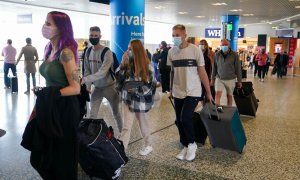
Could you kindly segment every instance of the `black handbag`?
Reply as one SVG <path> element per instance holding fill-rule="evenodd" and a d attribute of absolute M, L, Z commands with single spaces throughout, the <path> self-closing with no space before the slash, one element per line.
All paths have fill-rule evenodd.
<path fill-rule="evenodd" d="M 144 85 L 146 84 L 142 81 L 126 81 L 125 83 L 124 81 L 123 90 L 125 90 L 129 93 L 135 92 L 139 90 L 141 87 L 142 89 L 143 84 Z"/>
<path fill-rule="evenodd" d="M 85 173 L 91 177 L 95 177 L 103 179 L 119 179 L 122 167 L 128 162 L 128 158 L 125 153 L 124 147 L 122 141 L 115 138 L 112 127 L 108 127 L 103 119 L 84 119 L 80 122 L 78 130 L 79 148 L 79 162 L 81 166 Z"/>

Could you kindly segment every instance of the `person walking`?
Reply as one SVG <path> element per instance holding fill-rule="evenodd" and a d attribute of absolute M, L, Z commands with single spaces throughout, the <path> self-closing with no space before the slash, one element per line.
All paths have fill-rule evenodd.
<path fill-rule="evenodd" d="M 260 52 L 261 53 L 258 53 L 256 57 L 256 61 L 258 62 L 258 73 L 259 81 L 264 82 L 265 72 L 268 56 L 265 52 L 265 49 L 261 49 Z"/>
<path fill-rule="evenodd" d="M 286 54 L 284 53 L 281 53 L 277 54 L 277 55 L 275 59 L 274 64 L 277 68 L 277 76 L 278 80 L 279 78 L 283 78 L 282 77 L 285 73 L 286 68 L 287 70 L 286 65 L 287 67 L 288 58 Z"/>
<path fill-rule="evenodd" d="M 222 38 L 221 43 L 221 50 L 219 51 L 215 54 L 213 70 L 212 72 L 211 85 L 215 84 L 216 92 L 216 104 L 220 105 L 220 101 L 222 94 L 223 89 L 225 88 L 227 96 L 227 106 L 232 106 L 233 96 L 233 92 L 236 85 L 236 80 L 238 81 L 237 86 L 240 87 L 242 86 L 241 79 L 242 81 L 241 70 L 241 62 L 240 62 L 238 54 L 232 50 L 231 51 L 230 45 L 228 40 Z"/>
<path fill-rule="evenodd" d="M 159 54 L 156 58 L 157 60 L 161 60 L 159 62 L 159 71 L 161 75 L 161 77 L 160 75 L 161 81 L 162 91 L 163 93 L 171 91 L 170 90 L 170 73 L 171 69 L 169 65 L 167 65 L 167 59 L 169 48 L 167 47 L 167 43 L 164 41 L 162 41 L 161 44 L 161 50 Z"/>
<path fill-rule="evenodd" d="M 32 42 L 31 38 L 26 38 L 26 41 L 27 45 L 22 48 L 17 60 L 16 65 L 18 64 L 22 56 L 24 55 L 24 73 L 26 74 L 26 78 L 27 88 L 24 94 L 29 94 L 30 92 L 30 75 L 31 73 L 33 88 L 37 87 L 36 86 L 36 80 L 35 76 L 36 72 L 36 68 L 35 64 L 38 60 L 39 57 L 38 56 L 37 50 L 36 48 L 32 46 Z"/>
<path fill-rule="evenodd" d="M 158 60 L 159 53 L 159 49 L 158 47 L 152 57 L 152 62 L 154 69 L 155 73 L 155 77 L 158 82 L 160 82 L 160 75 L 158 66 L 159 58 Z"/>
<path fill-rule="evenodd" d="M 183 148 L 180 152 L 176 157 L 177 159 L 191 161 L 195 159 L 196 155 L 197 146 L 195 142 L 195 136 L 193 120 L 192 119 L 194 111 L 200 100 L 202 95 L 201 88 L 201 81 L 206 89 L 206 95 L 209 102 L 213 100 L 210 90 L 209 82 L 205 68 L 205 64 L 203 55 L 200 49 L 196 46 L 192 44 L 187 42 L 186 37 L 187 39 L 186 29 L 184 25 L 179 24 L 172 27 L 172 34 L 174 45 L 174 47 L 170 49 L 168 54 L 167 65 L 171 66 L 171 80 L 170 97 L 174 97 L 174 101 L 176 116 L 176 123 L 179 131 L 180 141 L 183 146 Z"/>
<path fill-rule="evenodd" d="M 213 55 L 211 55 L 212 53 L 209 49 L 209 47 L 207 41 L 205 39 L 201 39 L 203 40 L 200 40 L 199 47 L 201 50 L 202 51 L 205 63 L 205 68 L 207 75 L 209 79 L 210 82 L 211 80 L 211 76 L 213 63 L 214 63 L 213 59 Z M 202 82 L 201 84 L 202 90 L 202 94 L 201 96 L 203 100 L 207 100 L 205 87 L 204 86 Z M 215 90 L 214 86 L 210 86 L 212 97 L 215 98 Z"/>
<path fill-rule="evenodd" d="M 47 14 L 47 16 L 42 28 L 42 36 L 49 41 L 45 48 L 43 63 L 39 66 L 39 71 L 46 81 L 46 87 L 42 88 L 36 87 L 34 91 L 37 96 L 36 108 L 36 119 L 38 126 L 35 132 L 36 144 L 40 139 L 41 143 L 37 146 L 38 150 L 31 152 L 30 161 L 32 165 L 38 172 L 43 179 L 54 179 L 77 180 L 78 156 L 77 128 L 80 120 L 80 108 L 78 98 L 80 91 L 79 72 L 79 61 L 77 53 L 77 43 L 74 38 L 72 24 L 69 16 L 62 12 L 52 11 Z"/>
<path fill-rule="evenodd" d="M 7 46 L 5 46 L 2 50 L 2 51 L 1 55 L 4 56 L 4 84 L 6 89 L 10 88 L 10 81 L 8 77 L 9 69 L 12 71 L 13 76 L 17 76 L 16 69 L 15 60 L 17 52 L 15 48 L 12 45 L 12 41 L 13 40 L 9 39 L 7 41 Z"/>
<path fill-rule="evenodd" d="M 129 49 L 123 55 L 120 67 L 123 75 L 124 83 L 130 83 L 139 82 L 142 84 L 135 88 L 125 89 L 125 84 L 121 91 L 123 121 L 124 123 L 119 140 L 122 140 L 126 151 L 127 150 L 130 138 L 131 131 L 134 119 L 137 119 L 144 142 L 144 146 L 142 148 L 139 152 L 139 154 L 145 156 L 152 152 L 153 148 L 151 139 L 148 114 L 147 112 L 153 107 L 154 101 L 154 96 L 156 85 L 156 81 L 154 75 L 154 70 L 148 58 L 145 50 L 140 40 L 131 40 L 129 45 Z"/>
<path fill-rule="evenodd" d="M 105 46 L 100 45 L 101 33 L 101 29 L 97 26 L 92 26 L 89 31 L 89 40 L 92 45 L 89 55 L 87 52 L 84 61 L 85 71 L 82 80 L 81 84 L 86 84 L 88 91 L 91 91 L 91 85 L 93 84 L 95 88 L 91 93 L 91 109 L 89 117 L 94 119 L 97 118 L 98 114 L 103 98 L 107 99 L 109 103 L 115 120 L 119 130 L 121 133 L 122 125 L 122 121 L 119 109 L 119 96 L 117 91 L 115 87 L 116 83 L 115 76 L 114 78 L 110 71 L 113 66 L 114 61 L 112 52 L 109 49 L 105 52 L 104 52 Z M 105 53 L 104 55 L 101 53 Z M 103 59 L 100 58 L 103 57 Z"/>

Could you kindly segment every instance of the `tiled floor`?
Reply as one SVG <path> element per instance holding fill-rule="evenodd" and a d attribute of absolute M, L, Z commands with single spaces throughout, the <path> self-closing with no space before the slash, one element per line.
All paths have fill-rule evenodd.
<path fill-rule="evenodd" d="M 250 179 L 300 179 L 300 94 L 300 78 L 288 76 L 278 80 L 274 77 L 268 76 L 264 83 L 258 81 L 252 74 L 249 80 L 253 81 L 256 96 L 260 101 L 256 118 L 242 117 L 242 121 L 245 129 L 248 141 L 243 154 L 238 153 L 217 148 L 213 149 L 208 142 L 203 146 L 198 145 L 197 156 L 193 162 L 180 161 L 176 160 L 175 156 L 180 150 L 180 145 L 178 139 L 178 132 L 174 124 L 175 116 L 171 105 L 166 95 L 162 95 L 161 100 L 154 109 L 149 112 L 154 151 L 146 157 L 142 157 L 137 153 L 143 144 L 136 121 L 135 122 L 128 151 L 128 155 L 130 159 L 129 163 L 123 168 L 122 175 L 122 179 L 126 180 L 139 179 Z M 2 103 L 0 110 L 0 129 L 7 130 L 6 135 L 0 138 L 0 179 L 3 180 L 24 180 L 41 179 L 30 165 L 29 160 L 29 152 L 20 146 L 21 137 L 30 112 L 34 104 L 34 94 L 24 95 L 25 87 L 25 78 L 19 77 L 20 92 L 17 94 L 11 94 L 8 90 L 0 89 L 0 100 Z M 104 103 L 99 112 L 99 117 L 102 117 L 115 128 L 116 126 L 112 120 L 112 116 L 108 106 Z M 81 170 L 79 173 L 79 179 L 89 179 Z M 225 102 L 224 98 L 221 102 Z"/>

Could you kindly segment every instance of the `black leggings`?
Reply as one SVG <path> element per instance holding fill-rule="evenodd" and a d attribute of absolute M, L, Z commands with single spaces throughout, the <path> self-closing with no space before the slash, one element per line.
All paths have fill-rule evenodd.
<path fill-rule="evenodd" d="M 261 66 L 258 66 L 258 76 L 260 79 L 264 79 L 265 75 L 265 71 L 266 67 L 265 65 Z"/>

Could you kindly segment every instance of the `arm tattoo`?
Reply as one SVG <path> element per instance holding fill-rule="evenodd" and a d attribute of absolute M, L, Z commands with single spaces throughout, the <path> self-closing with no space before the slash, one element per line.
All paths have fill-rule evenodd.
<path fill-rule="evenodd" d="M 63 49 L 60 56 L 61 61 L 68 62 L 72 59 L 74 59 L 74 55 L 72 51 L 69 49 Z"/>
<path fill-rule="evenodd" d="M 72 73 L 72 80 L 77 81 L 75 82 L 80 83 L 80 69 L 75 69 L 77 70 L 73 70 Z"/>

